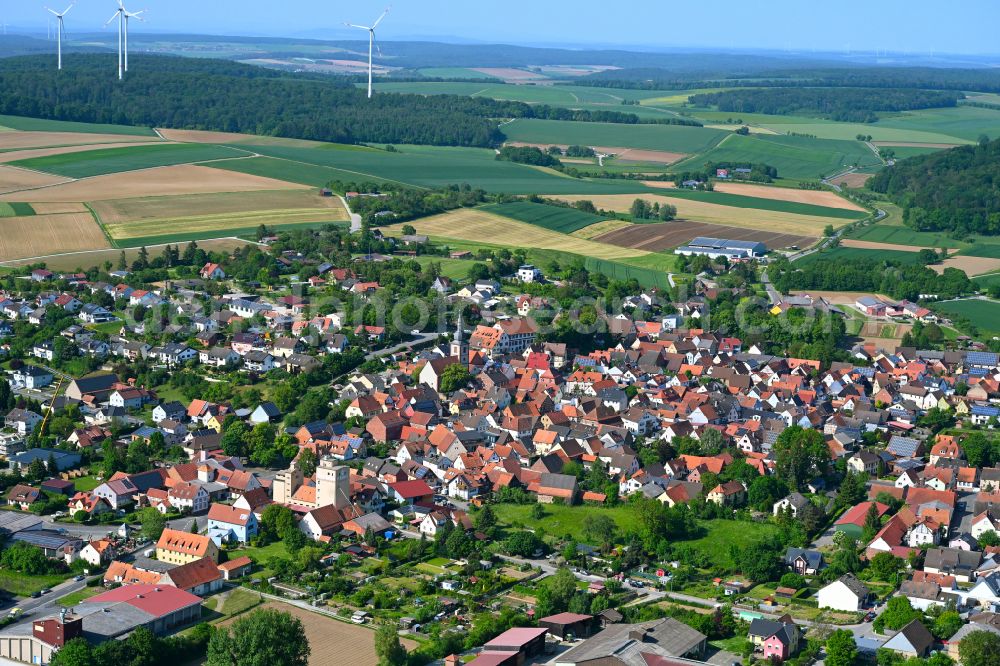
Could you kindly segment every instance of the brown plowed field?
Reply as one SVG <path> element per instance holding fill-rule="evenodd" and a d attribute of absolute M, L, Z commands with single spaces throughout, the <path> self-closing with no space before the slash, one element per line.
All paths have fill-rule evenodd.
<path fill-rule="evenodd" d="M 785 248 L 793 245 L 803 248 L 811 245 L 818 239 L 815 237 L 773 232 L 682 220 L 652 224 L 638 224 L 597 236 L 594 240 L 601 243 L 651 251 L 667 251 L 682 245 L 699 236 L 761 242 L 765 243 L 769 249 Z"/>

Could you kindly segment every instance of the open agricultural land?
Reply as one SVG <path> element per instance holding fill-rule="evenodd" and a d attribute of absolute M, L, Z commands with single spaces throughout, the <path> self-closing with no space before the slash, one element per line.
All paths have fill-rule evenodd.
<path fill-rule="evenodd" d="M 595 241 L 624 247 L 654 251 L 669 251 L 699 236 L 761 242 L 765 243 L 770 248 L 807 247 L 817 240 L 817 236 L 811 236 L 736 227 L 683 220 L 669 222 L 648 224 L 634 224 L 594 237 Z"/>
<path fill-rule="evenodd" d="M 980 330 L 990 335 L 1000 335 L 1000 302 L 981 299 L 962 299 L 938 303 L 934 305 L 934 309 L 956 320 L 965 320 L 972 323 Z"/>

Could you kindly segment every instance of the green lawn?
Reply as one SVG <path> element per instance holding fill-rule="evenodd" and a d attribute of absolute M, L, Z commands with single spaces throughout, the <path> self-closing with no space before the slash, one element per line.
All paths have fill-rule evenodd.
<path fill-rule="evenodd" d="M 777 526 L 767 523 L 754 523 L 726 520 L 703 521 L 699 520 L 699 524 L 705 533 L 697 539 L 676 543 L 681 546 L 705 553 L 711 557 L 713 562 L 717 562 L 726 566 L 734 566 L 729 553 L 731 546 L 743 547 L 774 535 L 778 530 Z"/>
<path fill-rule="evenodd" d="M 99 586 L 97 587 L 85 587 L 79 591 L 68 594 L 58 599 L 57 604 L 61 606 L 68 607 L 74 606 L 82 601 L 98 594 L 105 590 Z"/>
<path fill-rule="evenodd" d="M 74 484 L 76 491 L 85 492 L 92 490 L 102 483 L 95 475 L 88 475 L 71 480 Z"/>
<path fill-rule="evenodd" d="M 65 581 L 68 576 L 59 574 L 32 576 L 5 569 L 0 569 L 0 589 L 8 592 L 13 595 L 22 596 L 28 596 L 43 589 L 53 587 Z"/>
<path fill-rule="evenodd" d="M 221 146 L 197 144 L 159 144 L 153 143 L 126 147 L 108 148 L 40 157 L 12 162 L 12 165 L 74 178 L 82 178 L 113 173 L 211 160 L 231 158 L 247 155 L 247 151 Z"/>
<path fill-rule="evenodd" d="M 974 323 L 980 330 L 993 334 L 1000 334 L 1000 303 L 993 301 L 967 299 L 962 300 L 942 302 L 934 305 L 934 309 L 940 311 L 953 318 L 964 318 Z"/>
<path fill-rule="evenodd" d="M 155 132 L 149 127 L 136 127 L 106 124 L 86 123 L 0 115 L 0 126 L 15 130 L 28 131 L 67 132 L 145 136 L 156 136 Z"/>
<path fill-rule="evenodd" d="M 673 125 L 598 123 L 528 119 L 519 119 L 501 128 L 510 141 L 544 144 L 583 145 L 609 147 L 622 147 L 691 154 L 708 150 L 730 135 L 728 131 L 700 127 Z M 618 110 L 627 112 L 632 107 L 618 107 Z"/>
<path fill-rule="evenodd" d="M 229 559 L 235 559 L 241 556 L 248 556 L 256 563 L 261 565 L 265 564 L 270 559 L 274 557 L 288 557 L 288 552 L 284 545 L 281 541 L 277 541 L 262 547 L 247 546 L 243 548 L 229 552 Z"/>
<path fill-rule="evenodd" d="M 919 232 L 908 227 L 877 223 L 872 225 L 865 226 L 849 234 L 850 238 L 861 240 L 911 246 L 922 248 L 938 249 L 943 247 L 948 248 L 964 248 L 967 243 L 950 238 L 948 234 L 943 232 Z"/>
<path fill-rule="evenodd" d="M 544 505 L 545 514 L 540 520 L 531 516 L 534 505 L 495 504 L 493 507 L 500 525 L 507 526 L 519 525 L 530 529 L 542 529 L 549 535 L 560 538 L 569 535 L 580 541 L 587 541 L 582 537 L 584 520 L 587 516 L 604 515 L 611 517 L 622 531 L 632 528 L 634 524 L 634 515 L 628 507 L 609 507 L 550 505 Z"/>
<path fill-rule="evenodd" d="M 216 608 L 213 610 L 218 610 L 226 616 L 230 616 L 242 613 L 260 604 L 262 600 L 258 593 L 242 588 L 236 588 L 222 601 L 216 604 Z M 219 608 L 219 603 L 221 603 L 221 611 Z M 219 598 L 218 596 L 212 599 Z"/>

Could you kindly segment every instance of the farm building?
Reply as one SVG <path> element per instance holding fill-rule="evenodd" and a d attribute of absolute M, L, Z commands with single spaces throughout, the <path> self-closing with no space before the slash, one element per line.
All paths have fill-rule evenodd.
<path fill-rule="evenodd" d="M 713 259 L 722 258 L 737 260 L 763 257 L 767 252 L 767 247 L 763 242 L 733 240 L 702 237 L 696 237 L 687 244 L 676 249 L 675 254 L 687 256 L 707 256 Z"/>

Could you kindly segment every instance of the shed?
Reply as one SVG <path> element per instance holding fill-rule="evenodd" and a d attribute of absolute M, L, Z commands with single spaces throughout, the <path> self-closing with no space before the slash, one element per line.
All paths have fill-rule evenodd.
<path fill-rule="evenodd" d="M 547 629 L 549 633 L 564 640 L 569 636 L 576 638 L 587 638 L 592 634 L 596 623 L 593 615 L 565 612 L 539 619 L 539 627 Z"/>

